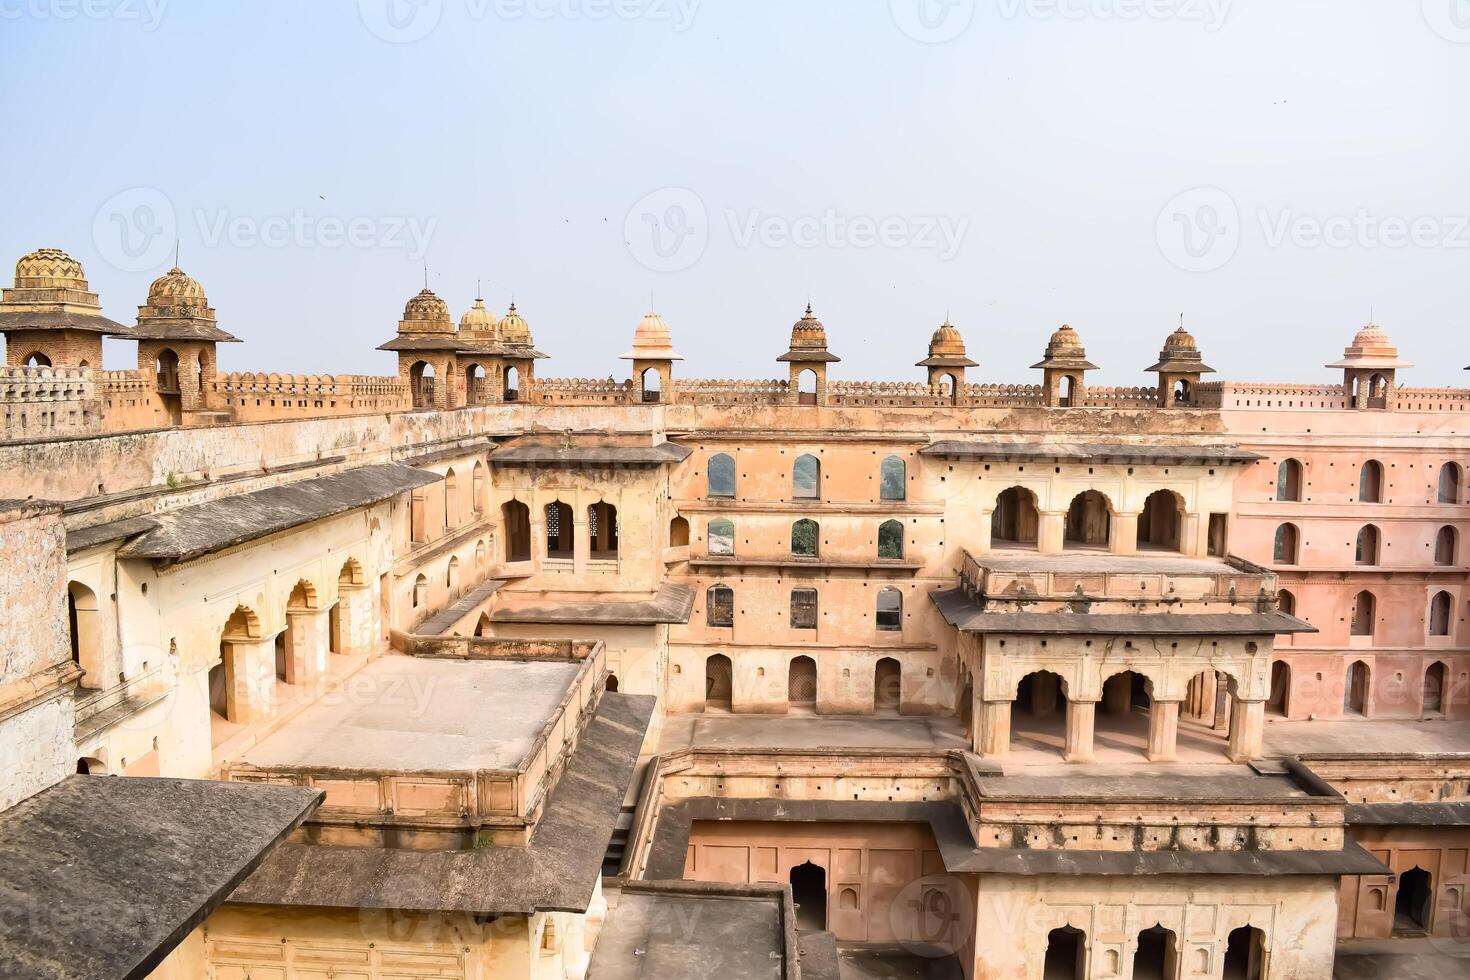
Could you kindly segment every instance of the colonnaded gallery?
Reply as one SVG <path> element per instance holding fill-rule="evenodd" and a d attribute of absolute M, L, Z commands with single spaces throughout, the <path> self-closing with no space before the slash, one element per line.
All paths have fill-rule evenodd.
<path fill-rule="evenodd" d="M 1034 384 L 982 383 L 958 328 L 914 328 L 911 378 L 868 383 L 835 378 L 844 333 L 806 310 L 771 380 L 685 379 L 672 330 L 657 313 L 629 319 L 628 381 L 545 378 L 528 317 L 474 300 L 457 324 L 446 301 L 425 288 L 381 332 L 398 371 L 385 377 L 219 373 L 216 346 L 237 341 L 195 280 L 176 267 L 150 284 L 132 324 L 106 319 L 79 262 L 48 247 L 20 258 L 3 297 L 0 459 L 0 976 L 254 980 L 715 980 L 871 978 L 1327 978 L 1464 975 L 1470 919 L 1470 390 L 1407 387 L 1413 369 L 1378 325 L 1351 331 L 1294 385 L 1219 381 L 1183 326 L 1138 355 L 1140 388 L 1097 387 L 1079 331 L 1038 332 Z M 137 369 L 101 370 L 103 337 L 137 342 Z"/>

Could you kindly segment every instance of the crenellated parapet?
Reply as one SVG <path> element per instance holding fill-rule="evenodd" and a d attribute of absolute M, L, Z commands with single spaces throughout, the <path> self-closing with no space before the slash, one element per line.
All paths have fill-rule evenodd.
<path fill-rule="evenodd" d="M 525 383 L 526 392 L 522 400 L 535 404 L 602 405 L 625 405 L 637 403 L 636 386 L 633 381 L 619 381 L 612 379 L 560 378 L 536 378 Z"/>
<path fill-rule="evenodd" d="M 682 403 L 698 405 L 785 405 L 792 387 L 787 379 L 742 380 L 738 379 L 681 379 L 673 382 L 674 400 Z"/>
<path fill-rule="evenodd" d="M 1348 410 L 1357 407 L 1352 392 L 1344 385 L 1314 385 L 1223 381 L 1202 384 L 1195 391 L 1195 405 L 1209 409 L 1291 409 Z M 1470 389 L 1454 388 L 1419 388 L 1395 387 L 1385 407 L 1398 411 L 1415 412 L 1462 412 L 1470 410 Z"/>
<path fill-rule="evenodd" d="M 100 424 L 97 387 L 93 371 L 89 368 L 39 367 L 0 367 L 0 439 L 12 440 L 88 434 L 98 431 Z"/>
<path fill-rule="evenodd" d="M 233 372 L 217 376 L 211 383 L 211 392 L 220 405 L 238 421 L 268 418 L 363 414 L 406 410 L 410 406 L 408 382 L 399 377 L 348 375 L 307 375 L 243 372 Z"/>

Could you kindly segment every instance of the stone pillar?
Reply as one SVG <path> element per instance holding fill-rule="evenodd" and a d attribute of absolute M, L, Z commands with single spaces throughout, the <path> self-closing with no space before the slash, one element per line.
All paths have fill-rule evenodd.
<path fill-rule="evenodd" d="M 977 720 L 974 751 L 984 759 L 1003 759 L 1008 755 L 1011 730 L 1012 701 L 981 701 L 981 711 Z"/>
<path fill-rule="evenodd" d="M 310 684 L 326 673 L 329 650 L 329 610 L 287 609 L 288 630 L 286 640 L 286 682 L 292 684 Z"/>
<path fill-rule="evenodd" d="M 1232 700 L 1229 690 L 1229 675 L 1219 672 L 1216 676 L 1216 684 L 1214 694 L 1213 731 L 1218 734 L 1224 735 L 1229 732 L 1231 721 L 1231 704 Z"/>
<path fill-rule="evenodd" d="M 580 501 L 570 504 L 573 508 L 573 550 L 574 574 L 581 576 L 586 573 L 591 553 L 590 524 L 588 518 L 587 508 Z"/>
<path fill-rule="evenodd" d="M 1047 717 L 1055 712 L 1060 689 L 1060 681 L 1056 676 L 1048 673 L 1042 673 L 1032 677 L 1031 700 L 1031 714 L 1036 717 Z"/>
<path fill-rule="evenodd" d="M 1265 709 L 1265 701 L 1244 701 L 1237 697 L 1234 701 L 1230 724 L 1229 745 L 1229 758 L 1235 762 L 1245 762 L 1260 756 L 1262 750 Z"/>
<path fill-rule="evenodd" d="M 1120 512 L 1112 515 L 1110 533 L 1109 549 L 1111 553 L 1121 555 L 1132 555 L 1137 553 L 1137 542 L 1139 513 Z"/>
<path fill-rule="evenodd" d="M 1096 702 L 1069 700 L 1067 704 L 1066 721 L 1066 734 L 1064 756 L 1067 762 L 1087 762 L 1093 758 L 1095 724 Z"/>
<path fill-rule="evenodd" d="M 979 512 L 977 522 L 973 528 L 975 551 L 976 555 L 987 553 L 993 549 L 992 531 L 993 509 L 987 509 Z"/>
<path fill-rule="evenodd" d="M 227 685 L 227 718 L 247 725 L 263 721 L 274 713 L 276 672 L 274 636 L 261 639 L 245 639 L 228 641 L 225 666 Z"/>
<path fill-rule="evenodd" d="M 1038 551 L 1042 554 L 1058 554 L 1064 550 L 1066 511 L 1044 511 L 1039 516 L 1038 541 Z"/>
<path fill-rule="evenodd" d="M 339 586 L 339 608 L 340 654 L 355 654 L 371 650 L 376 644 L 376 630 L 373 621 L 374 608 L 371 589 L 366 586 Z"/>
<path fill-rule="evenodd" d="M 1208 553 L 1208 536 L 1200 533 L 1202 525 L 1199 513 L 1187 513 L 1182 516 L 1180 524 L 1180 550 L 1182 554 L 1193 557 L 1206 557 Z"/>
<path fill-rule="evenodd" d="M 1148 754 L 1150 761 L 1175 761 L 1177 757 L 1177 737 L 1180 703 L 1176 701 L 1167 701 L 1153 700 L 1150 709 L 1150 724 Z"/>

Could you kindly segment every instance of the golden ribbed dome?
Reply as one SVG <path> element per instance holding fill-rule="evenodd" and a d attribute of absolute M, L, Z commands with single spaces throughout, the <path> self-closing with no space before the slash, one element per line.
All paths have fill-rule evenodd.
<path fill-rule="evenodd" d="M 1355 336 L 1351 346 L 1359 348 L 1385 347 L 1390 345 L 1386 332 L 1376 324 L 1369 324 L 1360 329 Z"/>
<path fill-rule="evenodd" d="M 43 247 L 20 258 L 17 262 L 15 272 L 15 288 L 68 288 L 86 291 L 87 287 L 83 265 L 60 249 Z"/>
<path fill-rule="evenodd" d="M 792 351 L 809 350 L 825 350 L 827 346 L 827 338 L 824 325 L 815 316 L 809 303 L 802 318 L 793 325 L 790 343 Z"/>
<path fill-rule="evenodd" d="M 494 330 L 497 325 L 497 321 L 494 315 L 485 305 L 483 298 L 477 298 L 473 306 L 462 315 L 460 322 L 461 329 L 480 331 Z"/>
<path fill-rule="evenodd" d="M 955 357 L 962 358 L 966 356 L 966 348 L 959 330 L 947 321 L 933 333 L 929 346 L 929 357 Z"/>
<path fill-rule="evenodd" d="M 1191 375 L 1214 373 L 1214 369 L 1204 364 L 1195 338 L 1187 332 L 1181 322 L 1180 326 L 1166 337 L 1157 362 L 1145 370 L 1170 374 L 1184 374 Z"/>
<path fill-rule="evenodd" d="M 176 266 L 152 283 L 148 292 L 148 305 L 155 307 L 207 307 L 207 299 L 201 284 Z"/>
<path fill-rule="evenodd" d="M 516 305 L 513 301 L 505 316 L 499 323 L 499 329 L 501 336 L 505 343 L 521 346 L 530 346 L 532 342 L 531 333 L 528 323 L 517 311 Z"/>
<path fill-rule="evenodd" d="M 1169 351 L 1198 350 L 1196 339 L 1181 326 L 1166 338 L 1163 349 Z"/>
<path fill-rule="evenodd" d="M 426 287 L 407 302 L 403 317 L 404 321 L 439 321 L 452 322 L 450 311 L 447 303 Z"/>
<path fill-rule="evenodd" d="M 1080 337 L 1074 329 L 1065 324 L 1051 335 L 1047 348 L 1047 357 L 1053 357 L 1063 353 L 1082 352 L 1083 348 Z"/>

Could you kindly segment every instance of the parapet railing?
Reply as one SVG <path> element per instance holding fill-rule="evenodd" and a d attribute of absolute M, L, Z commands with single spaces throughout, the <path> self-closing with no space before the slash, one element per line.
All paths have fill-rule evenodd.
<path fill-rule="evenodd" d="M 314 398 L 330 397 L 341 398 L 357 398 L 406 397 L 408 389 L 407 383 L 398 377 L 346 375 L 304 375 L 267 373 L 263 374 L 233 372 L 225 375 L 217 375 L 212 384 L 214 390 L 222 394 L 243 395 L 278 395 Z"/>
<path fill-rule="evenodd" d="M 40 402 L 76 402 L 93 400 L 98 396 L 94 373 L 90 368 L 2 367 L 0 371 L 0 402 L 17 403 Z"/>
<path fill-rule="evenodd" d="M 638 399 L 634 383 L 630 380 L 570 378 L 535 378 L 525 383 L 523 400 L 539 404 L 632 404 Z"/>

